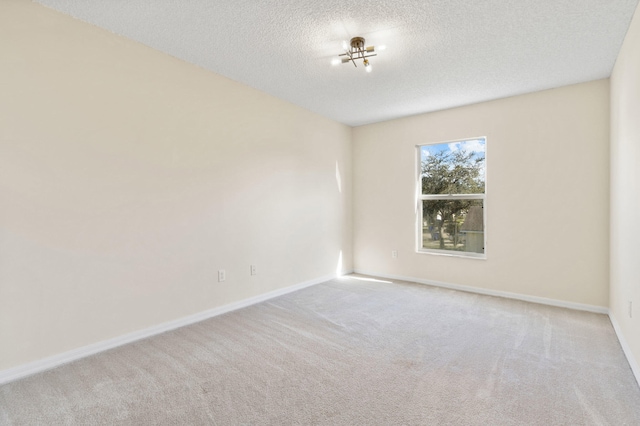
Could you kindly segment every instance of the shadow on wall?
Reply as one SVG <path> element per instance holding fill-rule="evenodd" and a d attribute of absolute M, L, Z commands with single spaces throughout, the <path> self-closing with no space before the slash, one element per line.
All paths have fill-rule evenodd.
<path fill-rule="evenodd" d="M 336 271 L 337 276 L 341 276 L 342 275 L 343 267 L 343 254 L 342 250 L 340 250 L 338 258 L 337 266 Z M 338 162 L 336 159 L 336 179 L 338 191 L 341 193 L 341 176 Z"/>

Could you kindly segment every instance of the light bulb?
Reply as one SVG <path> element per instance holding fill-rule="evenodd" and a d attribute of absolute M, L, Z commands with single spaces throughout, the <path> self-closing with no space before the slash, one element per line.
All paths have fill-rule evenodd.
<path fill-rule="evenodd" d="M 364 61 L 365 70 L 368 72 L 371 72 L 372 70 L 372 68 L 370 63 L 366 58 Z"/>
<path fill-rule="evenodd" d="M 342 60 L 339 58 L 334 58 L 333 60 L 332 58 L 331 64 L 334 66 L 338 65 L 342 63 Z"/>

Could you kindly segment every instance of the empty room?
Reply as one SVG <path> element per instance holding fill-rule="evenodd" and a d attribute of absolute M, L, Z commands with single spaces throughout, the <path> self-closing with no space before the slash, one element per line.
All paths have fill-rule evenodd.
<path fill-rule="evenodd" d="M 198 1 L 0 0 L 0 425 L 300 424 L 357 425 L 636 425 L 640 423 L 640 6 L 638 0 L 444 1 Z"/>

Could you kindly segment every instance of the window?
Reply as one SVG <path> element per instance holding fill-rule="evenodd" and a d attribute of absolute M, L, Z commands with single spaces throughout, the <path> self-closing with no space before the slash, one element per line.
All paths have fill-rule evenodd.
<path fill-rule="evenodd" d="M 428 144 L 418 146 L 418 235 L 418 251 L 423 252 L 485 258 L 485 183 L 486 167 L 485 163 L 486 137 L 444 143 Z"/>

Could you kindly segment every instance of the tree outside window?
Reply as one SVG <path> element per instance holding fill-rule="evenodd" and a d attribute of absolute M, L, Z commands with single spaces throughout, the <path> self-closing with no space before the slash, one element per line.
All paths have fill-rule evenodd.
<path fill-rule="evenodd" d="M 419 152 L 420 189 L 419 206 L 420 222 L 418 251 L 463 255 L 473 257 L 485 257 L 484 207 L 485 201 L 485 181 L 486 167 L 485 163 L 486 137 L 418 146 Z"/>

